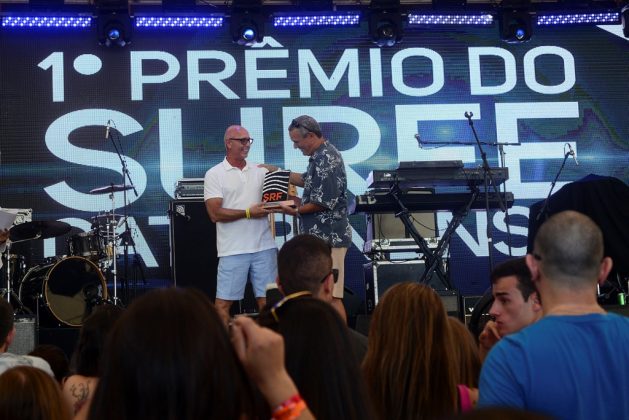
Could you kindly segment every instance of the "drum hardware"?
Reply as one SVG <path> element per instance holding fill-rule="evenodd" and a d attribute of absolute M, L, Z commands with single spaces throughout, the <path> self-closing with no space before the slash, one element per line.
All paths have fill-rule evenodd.
<path fill-rule="evenodd" d="M 122 178 L 122 184 L 117 185 L 112 183 L 107 186 L 94 189 L 89 192 L 92 194 L 103 194 L 108 193 L 111 200 L 112 208 L 109 219 L 106 218 L 105 231 L 108 241 L 107 248 L 111 250 L 111 269 L 113 280 L 113 304 L 117 306 L 120 302 L 117 293 L 117 264 L 116 259 L 118 252 L 116 229 L 123 224 L 117 220 L 115 211 L 116 209 L 114 195 L 115 192 L 123 192 L 123 198 L 122 209 L 124 210 L 124 214 L 121 219 L 124 223 L 125 227 L 125 232 L 130 232 L 127 217 L 127 191 L 132 190 L 135 196 L 140 197 L 133 183 L 126 162 L 124 152 L 120 136 L 116 135 L 114 130 L 109 129 L 111 124 L 115 129 L 115 124 L 111 119 L 107 123 L 106 140 L 110 140 L 120 161 Z M 126 240 L 123 244 L 125 257 L 124 264 L 124 282 L 128 286 L 127 278 L 128 258 L 127 260 L 128 246 Z"/>
<path fill-rule="evenodd" d="M 66 257 L 68 256 L 66 255 L 62 256 L 53 256 L 45 257 L 43 260 L 42 264 L 39 265 L 48 265 L 53 264 L 57 262 Z"/>
<path fill-rule="evenodd" d="M 13 301 L 13 306 L 17 312 L 24 312 L 29 314 L 33 313 L 24 305 L 19 297 L 15 292 L 12 286 L 13 281 L 12 274 L 13 272 L 10 261 L 11 254 L 10 251 L 11 245 L 11 241 L 7 241 L 6 248 L 6 262 L 7 260 L 6 269 L 6 288 L 0 288 L 0 298 L 6 298 L 7 302 L 11 303 Z"/>
<path fill-rule="evenodd" d="M 112 208 L 111 213 L 106 212 L 103 219 L 96 216 L 92 218 L 93 226 L 97 221 L 104 220 L 104 231 L 99 230 L 100 224 L 97 225 L 99 236 L 103 237 L 106 241 L 105 246 L 105 254 L 107 257 L 105 268 L 109 265 L 113 280 L 113 304 L 118 306 L 121 302 L 118 297 L 117 289 L 118 289 L 116 260 L 117 250 L 117 238 L 116 231 L 117 223 L 115 209 L 116 211 L 114 192 L 123 191 L 130 189 L 125 186 L 111 184 L 110 186 L 101 187 L 90 190 L 90 194 L 108 194 L 112 204 Z M 113 255 L 110 262 L 108 253 L 109 249 Z"/>
<path fill-rule="evenodd" d="M 19 287 L 19 283 L 23 277 L 26 272 L 26 264 L 24 255 L 14 254 L 10 254 L 4 255 L 3 253 L 2 258 L 3 262 L 2 267 L 6 267 L 9 265 L 12 289 L 16 291 Z M 5 274 L 6 269 L 1 270 L 2 274 L 3 279 Z"/>
<path fill-rule="evenodd" d="M 124 221 L 125 217 L 124 215 L 112 213 L 113 212 L 106 212 L 92 217 L 90 220 L 92 221 L 92 229 L 97 230 L 105 230 L 111 226 L 120 227 Z"/>

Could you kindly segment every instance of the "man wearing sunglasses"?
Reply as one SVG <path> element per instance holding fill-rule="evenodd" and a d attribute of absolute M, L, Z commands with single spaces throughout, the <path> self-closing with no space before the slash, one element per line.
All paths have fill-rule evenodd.
<path fill-rule="evenodd" d="M 268 216 L 270 212 L 260 201 L 266 169 L 246 161 L 253 140 L 246 129 L 236 124 L 227 128 L 224 137 L 226 153 L 224 160 L 207 171 L 204 180 L 204 196 L 207 212 L 217 228 L 217 248 L 219 260 L 215 305 L 226 323 L 229 319 L 229 311 L 233 301 L 243 299 L 248 276 L 251 280 L 259 309 L 266 304 L 265 292 L 266 284 L 272 283 L 277 275 L 277 247 L 271 232 Z"/>
<path fill-rule="evenodd" d="M 303 188 L 301 205 L 296 208 L 282 205 L 282 212 L 299 217 L 300 232 L 313 235 L 326 241 L 332 248 L 333 267 L 338 270 L 338 278 L 334 286 L 333 297 L 333 305 L 346 320 L 346 313 L 342 302 L 344 289 L 344 262 L 346 253 L 351 243 L 351 227 L 348 219 L 347 200 L 347 178 L 343 159 L 339 151 L 327 140 L 323 137 L 319 123 L 311 116 L 303 115 L 294 119 L 288 127 L 289 136 L 295 148 L 301 150 L 304 155 L 310 157 L 306 172 L 300 173 L 290 172 L 290 183 Z M 280 169 L 272 165 L 262 165 L 272 172 Z"/>
<path fill-rule="evenodd" d="M 330 244 L 315 236 L 307 234 L 302 234 L 294 236 L 282 245 L 278 253 L 278 276 L 276 280 L 277 285 L 284 298 L 275 304 L 270 310 L 271 316 L 279 323 L 277 312 L 282 305 L 291 300 L 306 296 L 310 296 L 329 303 L 334 303 L 333 291 L 337 280 L 338 272 L 333 267 Z M 348 328 L 349 336 L 353 349 L 358 361 L 362 362 L 367 350 L 367 337 L 353 330 Z"/>

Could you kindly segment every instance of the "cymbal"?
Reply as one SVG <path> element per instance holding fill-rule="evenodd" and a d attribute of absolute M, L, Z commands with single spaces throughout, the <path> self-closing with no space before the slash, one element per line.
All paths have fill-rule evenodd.
<path fill-rule="evenodd" d="M 15 242 L 36 239 L 46 239 L 62 235 L 68 233 L 71 229 L 71 225 L 67 223 L 58 221 L 32 221 L 13 226 L 9 231 L 11 241 Z"/>
<path fill-rule="evenodd" d="M 134 187 L 127 185 L 119 185 L 121 184 L 116 185 L 112 184 L 107 186 L 96 188 L 89 191 L 90 194 L 107 194 L 115 192 L 119 192 L 129 190 L 130 190 Z"/>

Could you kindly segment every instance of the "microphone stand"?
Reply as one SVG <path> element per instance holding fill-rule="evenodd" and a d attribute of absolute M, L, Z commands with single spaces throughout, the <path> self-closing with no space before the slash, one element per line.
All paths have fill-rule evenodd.
<path fill-rule="evenodd" d="M 507 241 L 509 256 L 512 257 L 512 248 L 511 246 L 512 240 L 510 228 L 510 216 L 507 205 L 505 208 L 505 218 L 504 218 L 507 231 Z M 513 143 L 501 143 L 497 142 L 500 156 L 500 164 L 502 168 L 506 168 L 505 158 L 504 145 Z M 503 185 L 503 192 L 506 196 L 507 191 L 506 186 L 506 179 Z M 516 143 L 516 145 L 520 145 L 520 143 Z"/>
<path fill-rule="evenodd" d="M 430 142 L 425 144 L 434 145 L 475 145 L 498 146 L 499 150 L 501 167 L 506 168 L 504 146 L 520 146 L 522 143 L 512 142 L 495 142 L 479 141 L 471 121 L 470 119 L 470 124 L 474 133 L 476 139 L 476 143 L 458 141 L 436 142 Z M 507 230 L 507 241 L 509 256 L 512 256 L 512 248 L 511 246 L 512 240 L 510 228 L 510 217 L 507 206 L 501 206 L 505 214 L 505 222 Z M 506 180 L 503 184 L 503 191 L 505 195 L 507 194 L 506 185 Z M 418 139 L 419 147 L 423 149 L 423 142 Z M 474 115 L 470 111 L 470 118 Z M 500 203 L 503 198 L 499 196 Z M 482 149 L 481 154 L 482 156 Z"/>
<path fill-rule="evenodd" d="M 470 121 L 470 125 L 476 139 L 475 143 L 460 141 L 432 141 L 426 144 L 432 145 L 463 146 L 481 145 L 490 146 L 498 146 L 498 150 L 500 154 L 500 168 L 506 168 L 504 146 L 519 146 L 523 143 L 500 142 L 494 141 L 479 141 L 471 121 Z M 509 226 L 510 219 L 509 218 L 509 207 L 501 205 L 501 209 L 504 209 L 505 217 L 505 224 L 507 227 L 507 246 L 509 250 L 509 256 L 512 256 L 511 245 L 511 226 Z M 418 134 L 415 134 L 420 149 L 423 149 L 423 142 L 418 138 Z M 506 180 L 503 184 L 503 192 L 506 197 L 507 191 L 507 184 Z M 502 198 L 499 194 L 498 199 L 502 202 Z M 474 115 L 470 111 L 470 118 Z"/>
<path fill-rule="evenodd" d="M 487 230 L 489 266 L 490 272 L 493 270 L 493 250 L 492 223 L 489 214 L 489 190 L 488 180 L 491 185 L 495 193 L 498 198 L 498 202 L 502 211 L 506 212 L 507 207 L 503 201 L 499 190 L 496 185 L 489 165 L 486 156 L 486 154 L 478 137 L 472 121 L 473 113 L 471 112 L 465 112 L 464 116 L 466 117 L 471 128 L 480 152 L 483 163 L 484 186 Z"/>
<path fill-rule="evenodd" d="M 542 207 L 542 208 L 535 219 L 537 223 L 542 217 L 549 209 L 549 206 L 548 206 L 550 198 L 556 183 L 560 175 L 563 170 L 567 160 L 571 153 L 567 152 L 564 157 L 562 164 L 554 179 L 551 184 L 551 187 Z"/>
<path fill-rule="evenodd" d="M 123 234 L 124 264 L 125 293 L 128 297 L 128 247 L 131 237 L 130 229 L 128 223 L 128 218 L 126 185 L 126 180 L 128 179 L 130 185 L 133 190 L 136 197 L 138 197 L 137 191 L 131 179 L 123 152 L 122 144 L 118 137 L 118 146 L 113 136 L 107 131 L 108 138 L 110 139 L 118 156 L 122 166 L 123 200 L 123 217 L 125 226 L 125 230 Z M 116 264 L 117 254 L 115 244 L 115 230 L 114 233 L 114 244 L 113 248 L 114 252 L 113 258 L 114 272 L 116 271 Z M 118 299 L 116 289 L 116 285 L 114 282 L 114 305 L 117 305 Z M 135 244 L 133 244 L 134 249 L 135 251 Z M 113 216 L 115 221 L 115 215 L 111 215 Z M 114 273 L 114 281 L 116 277 Z"/>

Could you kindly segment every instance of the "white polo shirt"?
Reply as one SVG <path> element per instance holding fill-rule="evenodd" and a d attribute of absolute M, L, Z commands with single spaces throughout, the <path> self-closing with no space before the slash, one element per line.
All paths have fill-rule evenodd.
<path fill-rule="evenodd" d="M 257 166 L 257 164 L 247 162 L 245 167 L 241 170 L 230 165 L 225 158 L 223 161 L 207 171 L 204 178 L 204 200 L 215 198 L 222 198 L 222 208 L 244 210 L 262 201 L 262 191 L 264 179 L 267 170 Z M 251 219 L 242 218 L 234 221 L 217 223 L 217 248 L 219 257 L 240 254 L 257 252 L 277 247 L 270 229 L 270 223 L 267 217 Z"/>

